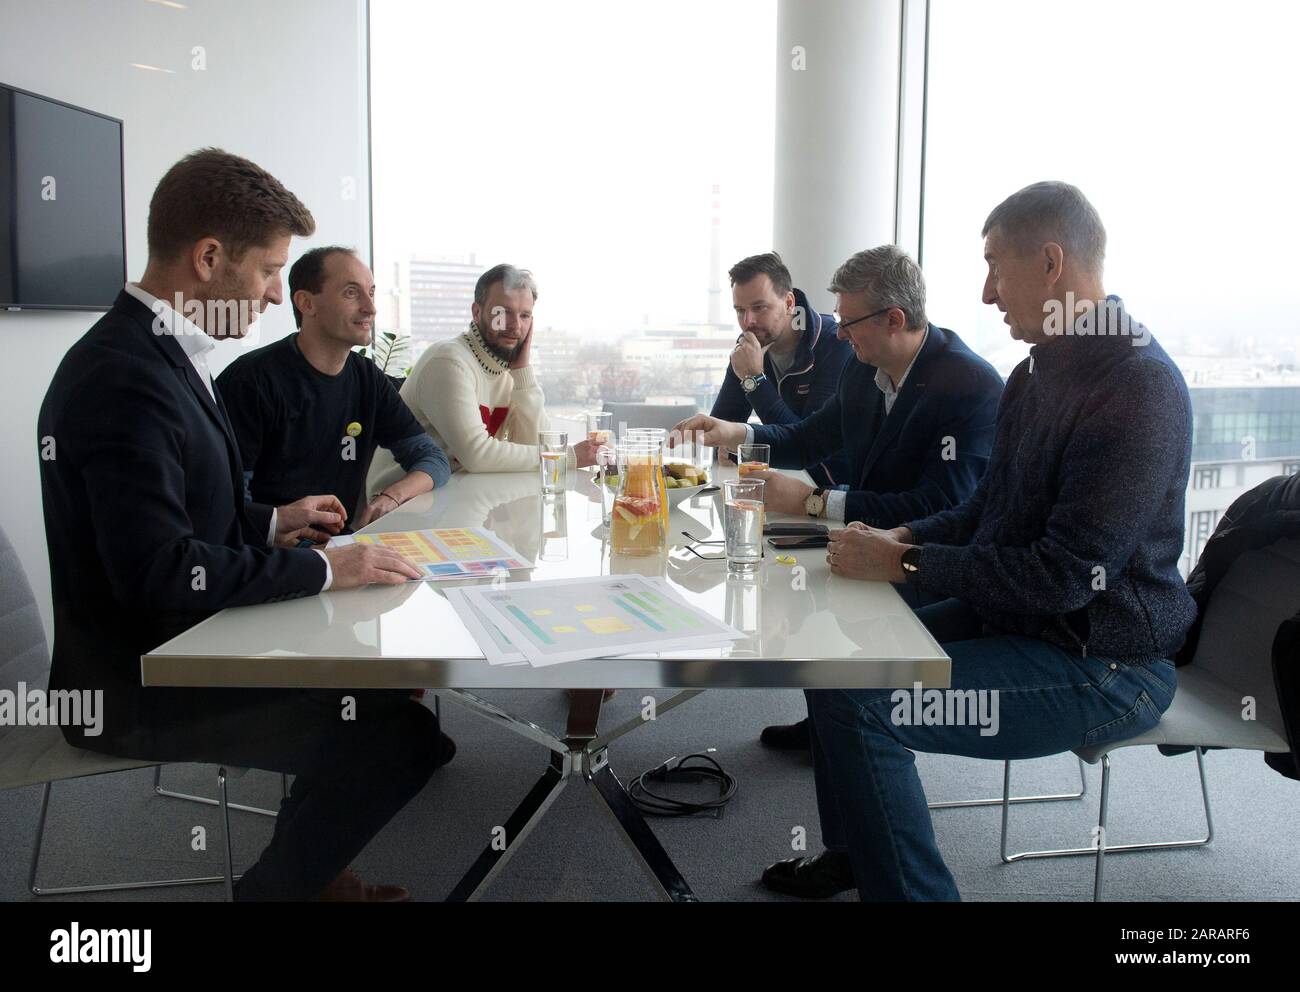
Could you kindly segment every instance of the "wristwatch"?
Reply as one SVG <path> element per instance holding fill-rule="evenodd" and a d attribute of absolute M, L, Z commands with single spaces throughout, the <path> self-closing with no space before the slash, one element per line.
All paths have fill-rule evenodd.
<path fill-rule="evenodd" d="M 747 376 L 743 378 L 741 384 L 744 392 L 749 393 L 753 392 L 761 384 L 767 380 L 766 373 L 761 373 L 756 376 Z"/>
<path fill-rule="evenodd" d="M 804 503 L 805 510 L 808 516 L 815 518 L 820 518 L 826 506 L 825 490 L 821 488 L 817 488 L 805 498 Z"/>
<path fill-rule="evenodd" d="M 906 579 L 910 582 L 919 572 L 919 566 L 922 550 L 920 546 L 913 546 L 908 548 L 902 553 L 901 560 L 901 566 Z"/>

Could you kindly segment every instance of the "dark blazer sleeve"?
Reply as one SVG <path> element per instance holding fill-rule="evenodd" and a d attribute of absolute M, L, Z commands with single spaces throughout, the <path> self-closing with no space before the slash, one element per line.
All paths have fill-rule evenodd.
<path fill-rule="evenodd" d="M 845 499 L 845 521 L 862 521 L 870 526 L 887 529 L 957 506 L 967 500 L 975 490 L 987 468 L 996 432 L 996 421 L 1000 391 L 1000 387 L 970 393 L 946 402 L 937 396 L 930 400 L 937 415 L 930 442 L 925 448 L 924 463 L 914 485 L 906 490 L 895 492 L 850 491 Z"/>
<path fill-rule="evenodd" d="M 134 608 L 158 612 L 212 610 L 318 593 L 325 582 L 325 561 L 313 551 L 248 545 L 231 547 L 198 539 L 186 507 L 184 455 L 187 443 L 186 415 L 158 376 L 167 374 L 136 366 L 89 377 L 77 404 L 65 411 L 59 437 L 78 469 L 91 499 L 92 536 L 115 599 Z M 130 416 L 104 416 L 104 410 L 130 410 Z M 224 493 L 213 493 L 213 500 L 227 498 Z"/>
<path fill-rule="evenodd" d="M 267 546 L 270 535 L 271 518 L 276 509 L 269 505 L 246 500 L 241 517 L 241 524 L 243 529 L 245 542 L 255 547 Z"/>
<path fill-rule="evenodd" d="M 810 416 L 790 424 L 766 424 L 753 427 L 755 443 L 765 443 L 771 445 L 771 465 L 778 468 L 804 468 L 815 465 L 843 449 L 842 422 L 842 400 L 838 393 L 833 393 L 830 399 Z"/>
<path fill-rule="evenodd" d="M 747 423 L 753 410 L 733 369 L 728 363 L 721 388 L 709 415 L 715 418 L 732 422 Z"/>

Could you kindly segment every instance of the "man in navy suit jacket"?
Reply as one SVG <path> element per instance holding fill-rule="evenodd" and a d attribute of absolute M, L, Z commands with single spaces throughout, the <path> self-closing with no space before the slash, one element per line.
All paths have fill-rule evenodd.
<path fill-rule="evenodd" d="M 396 584 L 421 574 L 398 555 L 295 548 L 301 538 L 322 542 L 341 528 L 346 512 L 334 496 L 311 496 L 277 508 L 246 502 L 238 445 L 206 360 L 216 337 L 240 337 L 265 306 L 281 302 L 280 274 L 292 237 L 312 234 L 315 221 L 297 198 L 256 164 L 215 149 L 203 149 L 175 164 L 161 180 L 150 205 L 148 266 L 139 284 L 128 284 L 109 311 L 70 349 L 53 377 L 38 417 L 42 495 L 52 582 L 55 630 L 50 687 L 103 691 L 104 727 L 97 737 L 66 726 L 64 735 L 73 746 L 144 760 L 231 764 L 280 771 L 298 776 L 280 811 L 271 843 L 236 886 L 237 899 L 401 898 L 397 887 L 363 886 L 346 866 L 447 756 L 433 714 L 402 693 L 354 692 L 356 720 L 343 720 L 340 694 L 301 690 L 143 688 L 140 679 L 140 656 L 221 609 L 284 600 L 376 582 Z"/>
<path fill-rule="evenodd" d="M 924 277 L 913 259 L 892 244 L 857 253 L 838 269 L 829 288 L 838 298 L 839 336 L 850 341 L 856 360 L 845 366 L 835 395 L 818 411 L 797 424 L 752 426 L 699 415 L 677 424 L 676 431 L 702 432 L 703 443 L 731 448 L 744 443 L 771 444 L 771 465 L 784 468 L 804 468 L 843 448 L 848 463 L 850 483 L 841 489 L 825 490 L 775 472 L 755 472 L 746 477 L 765 480 L 764 499 L 768 512 L 801 514 L 842 523 L 856 521 L 880 528 L 895 527 L 918 514 L 931 514 L 959 505 L 973 493 L 989 462 L 1003 382 L 994 369 L 965 345 L 955 333 L 927 322 Z M 808 745 L 806 720 L 792 726 L 766 728 L 762 740 L 773 747 L 802 748 Z M 904 598 L 914 595 L 911 587 L 903 587 Z"/>

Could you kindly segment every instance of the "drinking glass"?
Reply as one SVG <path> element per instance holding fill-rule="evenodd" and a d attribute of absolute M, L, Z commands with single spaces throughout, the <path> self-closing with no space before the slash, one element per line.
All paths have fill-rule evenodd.
<path fill-rule="evenodd" d="M 725 547 L 730 572 L 747 573 L 755 571 L 761 563 L 763 556 L 762 544 L 765 512 L 763 480 L 736 479 L 724 481 L 724 504 L 723 508 Z"/>
<path fill-rule="evenodd" d="M 545 431 L 539 433 L 541 482 L 543 494 L 562 493 L 567 487 L 568 447 L 568 437 L 567 432 Z"/>
<path fill-rule="evenodd" d="M 743 444 L 738 447 L 738 474 L 742 477 L 751 472 L 768 470 L 770 466 L 770 444 Z"/>

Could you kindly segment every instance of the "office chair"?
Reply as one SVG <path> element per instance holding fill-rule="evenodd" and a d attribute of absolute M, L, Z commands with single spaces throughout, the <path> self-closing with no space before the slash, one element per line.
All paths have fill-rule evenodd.
<path fill-rule="evenodd" d="M 0 790 L 43 784 L 43 794 L 27 886 L 35 896 L 59 895 L 189 885 L 224 883 L 227 899 L 233 898 L 233 874 L 229 812 L 233 808 L 274 816 L 274 812 L 228 803 L 227 778 L 243 774 L 243 769 L 220 767 L 217 773 L 217 799 L 212 799 L 158 790 L 161 795 L 172 795 L 217 806 L 221 813 L 225 875 L 42 888 L 38 883 L 39 862 L 53 784 L 57 782 L 154 766 L 156 788 L 163 763 L 110 756 L 68 745 L 59 726 L 0 726 Z M 0 688 L 16 692 L 20 683 L 43 690 L 48 685 L 49 655 L 37 604 L 24 571 L 4 530 L 0 527 Z"/>
<path fill-rule="evenodd" d="M 659 428 L 670 430 L 678 423 L 696 413 L 698 409 L 695 404 L 669 405 L 660 405 L 637 403 L 606 402 L 603 407 L 604 412 L 612 414 L 613 428 L 618 435 L 622 427 L 631 428 Z"/>
<path fill-rule="evenodd" d="M 1290 538 L 1241 554 L 1211 595 L 1193 662 L 1178 669 L 1178 684 L 1172 704 L 1154 728 L 1133 738 L 1074 750 L 1077 757 L 1090 764 L 1102 764 L 1100 806 L 1094 846 L 1007 854 L 1010 778 L 1010 762 L 1005 766 L 1000 855 L 1004 864 L 1034 858 L 1092 855 L 1095 859 L 1093 899 L 1099 901 L 1103 894 L 1105 856 L 1109 854 L 1206 846 L 1213 838 L 1213 820 L 1203 757 L 1207 748 L 1237 748 L 1279 753 L 1290 751 L 1272 670 L 1272 645 L 1280 623 L 1294 616 L 1300 603 L 1300 538 Z M 1191 746 L 1196 756 L 1205 820 L 1205 836 L 1191 839 L 1111 844 L 1106 833 L 1111 772 L 1110 755 L 1114 750 L 1145 745 Z M 1245 718 L 1247 700 L 1254 700 L 1254 719 Z"/>

